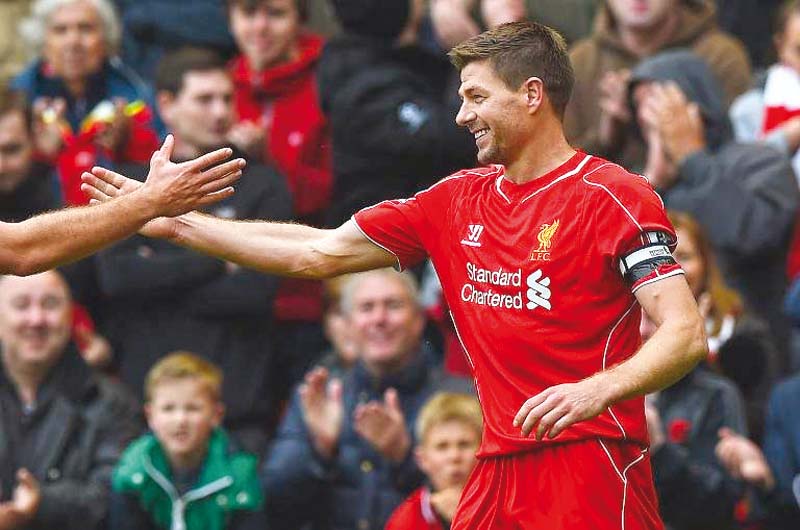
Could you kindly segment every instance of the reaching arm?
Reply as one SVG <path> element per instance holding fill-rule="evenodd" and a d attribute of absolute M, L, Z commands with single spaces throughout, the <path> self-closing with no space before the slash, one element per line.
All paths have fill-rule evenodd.
<path fill-rule="evenodd" d="M 0 273 L 6 274 L 25 275 L 47 270 L 70 261 L 76 260 L 92 253 L 112 242 L 133 234 L 147 222 L 155 212 L 154 206 L 141 194 L 124 197 L 95 207 L 71 208 L 39 215 L 20 223 L 0 223 Z"/>
<path fill-rule="evenodd" d="M 370 241 L 351 220 L 336 229 L 319 229 L 299 224 L 262 221 L 240 221 L 217 218 L 196 212 L 191 212 L 173 219 L 161 218 L 148 224 L 142 231 L 143 235 L 166 239 L 174 243 L 242 266 L 277 275 L 317 279 L 393 265 L 397 262 L 395 256 Z M 83 173 L 84 189 L 95 202 L 103 202 L 135 192 L 142 186 L 140 182 L 103 168 L 93 168 L 93 174 Z"/>
<path fill-rule="evenodd" d="M 526 401 L 515 416 L 514 425 L 521 428 L 522 434 L 527 436 L 535 427 L 537 440 L 548 434 L 552 439 L 572 424 L 593 418 L 617 402 L 657 391 L 674 383 L 694 367 L 708 353 L 703 323 L 694 299 L 683 276 L 674 276 L 641 287 L 636 293 L 636 298 L 659 328 L 637 353 L 622 363 L 576 383 L 561 384 L 547 389 Z"/>
<path fill-rule="evenodd" d="M 233 192 L 231 185 L 241 174 L 243 161 L 239 159 L 220 164 L 233 154 L 229 149 L 221 149 L 192 161 L 176 164 L 169 161 L 174 141 L 170 135 L 159 151 L 154 152 L 147 181 L 131 193 L 108 203 L 91 207 L 73 208 L 44 214 L 17 224 L 0 224 L 0 273 L 24 275 L 46 270 L 83 257 L 111 243 L 135 233 L 154 217 L 179 215 L 196 208 L 225 198 Z"/>
<path fill-rule="evenodd" d="M 317 279 L 392 265 L 397 262 L 393 255 L 374 244 L 350 220 L 335 230 L 324 230 L 297 224 L 256 221 L 233 221 L 192 213 L 178 218 L 175 235 L 172 241 L 178 244 L 243 266 L 278 275 Z"/>

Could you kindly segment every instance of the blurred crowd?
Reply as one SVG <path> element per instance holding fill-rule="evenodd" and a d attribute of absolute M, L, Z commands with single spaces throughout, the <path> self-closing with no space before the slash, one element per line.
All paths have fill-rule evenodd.
<path fill-rule="evenodd" d="M 710 357 L 683 380 L 646 400 L 655 485 L 668 529 L 777 530 L 800 529 L 800 231 L 796 231 L 800 185 L 800 0 L 4 0 L 0 13 L 0 220 L 17 221 L 61 206 L 86 204 L 79 175 L 97 164 L 143 180 L 151 154 L 168 132 L 175 136 L 174 157 L 185 160 L 227 145 L 249 161 L 236 193 L 206 212 L 224 218 L 296 221 L 321 227 L 337 227 L 359 209 L 388 198 L 408 197 L 460 168 L 476 166 L 474 138 L 455 124 L 459 80 L 446 55 L 450 47 L 501 23 L 527 19 L 553 26 L 567 39 L 577 82 L 564 119 L 568 138 L 575 147 L 609 159 L 645 176 L 663 199 L 680 239 L 675 253 L 708 326 Z M 321 282 L 279 279 L 138 235 L 73 265 L 30 277 L 0 277 L 0 529 L 154 529 L 399 530 L 448 528 L 479 444 L 482 420 L 469 372 L 434 270 L 429 264 L 407 274 L 382 269 Z M 641 336 L 648 338 L 656 326 L 642 315 Z"/>

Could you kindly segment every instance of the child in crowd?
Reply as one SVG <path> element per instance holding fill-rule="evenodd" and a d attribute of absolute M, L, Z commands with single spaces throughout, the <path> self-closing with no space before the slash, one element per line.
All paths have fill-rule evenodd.
<path fill-rule="evenodd" d="M 482 416 L 479 403 L 475 398 L 464 394 L 439 393 L 429 400 L 419 413 L 416 425 L 417 437 L 419 441 L 415 454 L 419 467 L 427 476 L 429 485 L 418 489 L 397 508 L 386 525 L 386 530 L 442 530 L 449 529 L 464 486 L 476 462 L 475 454 L 479 445 L 482 431 Z"/>
<path fill-rule="evenodd" d="M 222 373 L 214 365 L 190 353 L 176 352 L 162 359 L 151 368 L 145 383 L 145 413 L 152 432 L 133 442 L 124 453 L 113 475 L 113 491 L 110 526 L 112 530 L 147 530 L 151 529 L 180 530 L 262 530 L 266 525 L 262 508 L 263 498 L 257 475 L 257 461 L 256 456 L 234 450 L 226 432 L 220 427 L 224 412 L 221 396 Z"/>

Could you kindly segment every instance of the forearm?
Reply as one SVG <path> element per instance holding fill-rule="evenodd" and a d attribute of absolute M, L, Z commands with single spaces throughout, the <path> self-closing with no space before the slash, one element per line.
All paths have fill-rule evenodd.
<path fill-rule="evenodd" d="M 133 234 L 155 215 L 153 207 L 136 192 L 106 203 L 88 207 L 69 208 L 36 216 L 21 223 L 5 225 L 0 233 L 0 272 L 21 275 L 34 274 L 82 258 L 113 242 Z"/>
<path fill-rule="evenodd" d="M 675 383 L 693 368 L 704 358 L 707 352 L 706 341 L 702 326 L 692 318 L 688 317 L 684 319 L 672 319 L 664 322 L 655 333 L 640 349 L 634 356 L 612 368 L 595 374 L 592 378 L 606 394 L 606 400 L 609 405 L 635 397 L 640 396 L 660 390 Z"/>
<path fill-rule="evenodd" d="M 396 260 L 391 254 L 370 242 L 350 222 L 335 230 L 324 230 L 298 224 L 257 221 L 236 221 L 216 218 L 192 212 L 179 218 L 172 242 L 246 267 L 277 275 L 314 279 L 321 279 L 349 272 L 356 272 L 379 267 L 391 266 Z"/>

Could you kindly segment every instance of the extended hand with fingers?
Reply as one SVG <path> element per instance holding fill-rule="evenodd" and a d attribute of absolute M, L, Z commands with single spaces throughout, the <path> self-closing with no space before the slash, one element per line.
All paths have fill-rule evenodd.
<path fill-rule="evenodd" d="M 299 386 L 299 394 L 304 420 L 313 444 L 316 449 L 323 457 L 331 458 L 334 454 L 338 445 L 344 418 L 344 410 L 341 381 L 337 379 L 329 380 L 328 371 L 323 368 L 315 368 L 305 376 L 304 382 Z"/>
<path fill-rule="evenodd" d="M 134 192 L 141 193 L 147 204 L 153 208 L 153 217 L 174 217 L 219 201 L 233 194 L 234 190 L 232 186 L 240 177 L 245 164 L 243 158 L 226 161 L 232 154 L 232 150 L 228 148 L 219 149 L 189 161 L 176 163 L 170 161 L 174 147 L 174 139 L 172 135 L 168 135 L 162 147 L 152 155 L 147 180 L 142 184 L 117 173 L 100 167 L 93 168 L 91 173 L 84 173 L 82 189 L 93 200 L 103 202 L 119 196 Z"/>
<path fill-rule="evenodd" d="M 576 423 L 593 418 L 600 414 L 607 406 L 602 396 L 601 388 L 591 378 L 575 383 L 562 384 L 548 388 L 527 400 L 518 411 L 513 421 L 513 426 L 521 428 L 522 436 L 527 436 L 535 429 L 535 436 L 537 440 L 541 440 L 546 436 L 551 439 L 556 437 L 568 427 Z"/>

